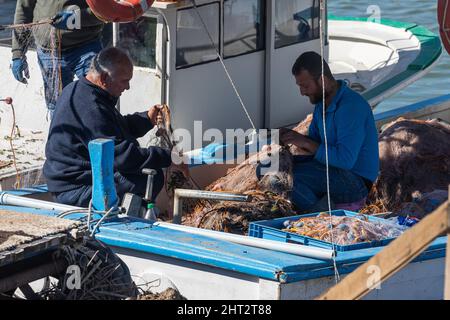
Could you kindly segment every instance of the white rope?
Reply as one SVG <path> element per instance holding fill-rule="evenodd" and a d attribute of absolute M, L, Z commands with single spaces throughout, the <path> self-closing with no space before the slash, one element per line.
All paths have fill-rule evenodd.
<path fill-rule="evenodd" d="M 335 282 L 338 283 L 340 279 L 340 277 L 336 262 L 335 248 L 335 244 L 333 234 L 332 214 L 331 205 L 330 189 L 329 168 L 328 142 L 326 127 L 326 102 L 325 91 L 324 68 L 324 40 L 323 19 L 325 19 L 324 11 L 324 0 L 320 0 L 320 17 L 319 21 L 320 27 L 320 39 L 321 57 L 322 79 L 323 111 L 323 126 L 324 134 L 325 150 L 326 166 L 327 194 L 328 206 L 330 218 L 330 235 L 333 253 L 333 263 L 335 275 Z"/>
<path fill-rule="evenodd" d="M 196 2 L 195 0 L 191 0 L 193 4 L 195 10 L 200 19 L 201 22 L 211 42 L 212 46 L 213 46 L 225 72 L 235 92 L 244 111 L 253 129 L 256 130 L 255 124 L 254 123 L 251 118 L 249 113 L 233 80 L 229 72 L 217 47 L 214 42 L 214 40 L 211 34 L 208 29 L 206 24 L 201 15 L 197 7 Z"/>
<path fill-rule="evenodd" d="M 115 211 L 116 207 L 114 207 L 114 206 L 107 211 L 94 211 L 92 207 L 92 200 L 91 198 L 88 208 L 86 208 L 74 209 L 62 212 L 57 215 L 58 218 L 64 218 L 68 216 L 68 215 L 79 214 L 84 214 L 87 216 L 87 220 L 86 224 L 88 229 L 88 232 L 90 232 L 90 238 L 94 237 L 96 231 L 102 222 L 106 220 L 111 213 Z M 102 215 L 102 216 L 95 225 L 92 229 L 92 232 L 90 226 L 92 222 L 92 218 L 92 213 L 98 214 Z M 94 223 L 96 220 L 93 221 Z"/>
<path fill-rule="evenodd" d="M 94 227 L 90 235 L 91 238 L 93 238 L 97 229 L 100 225 L 110 214 L 110 213 L 114 211 L 115 207 L 111 207 L 102 217 L 97 223 Z M 89 228 L 89 225 L 88 226 Z"/>

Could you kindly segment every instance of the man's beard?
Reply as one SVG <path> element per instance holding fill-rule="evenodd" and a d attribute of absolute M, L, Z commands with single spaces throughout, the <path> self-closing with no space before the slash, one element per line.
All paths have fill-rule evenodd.
<path fill-rule="evenodd" d="M 311 103 L 313 104 L 317 104 L 323 101 L 323 94 L 317 94 L 319 95 L 310 96 L 309 98 Z"/>

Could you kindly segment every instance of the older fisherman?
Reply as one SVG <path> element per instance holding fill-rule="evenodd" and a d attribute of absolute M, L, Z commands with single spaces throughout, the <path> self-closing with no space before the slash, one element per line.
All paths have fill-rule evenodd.
<path fill-rule="evenodd" d="M 46 160 L 43 171 L 46 178 L 49 191 L 53 193 L 56 201 L 66 204 L 84 207 L 88 206 L 92 191 L 92 180 L 91 167 L 88 149 L 88 143 L 92 140 L 99 138 L 111 139 L 115 141 L 114 177 L 119 198 L 128 192 L 143 196 L 145 192 L 146 178 L 141 173 L 144 168 L 156 169 L 158 173 L 153 186 L 153 200 L 163 187 L 163 174 L 162 169 L 171 165 L 171 154 L 170 150 L 154 147 L 144 148 L 140 147 L 136 139 L 145 135 L 155 125 L 159 106 L 154 106 L 148 111 L 125 116 L 121 115 L 115 107 L 118 99 L 124 91 L 130 88 L 129 83 L 133 75 L 133 65 L 126 53 L 116 48 L 109 48 L 101 51 L 93 60 L 91 68 L 86 77 L 70 84 L 65 88 L 57 102 L 57 107 L 50 127 L 48 141 L 46 147 Z M 178 166 L 187 175 L 187 166 Z"/>
<path fill-rule="evenodd" d="M 313 211 L 320 211 L 328 208 L 327 197 L 326 150 L 328 151 L 329 167 L 330 196 L 333 203 L 338 206 L 355 204 L 354 210 L 358 209 L 364 204 L 366 197 L 378 175 L 379 166 L 378 134 L 371 108 L 364 98 L 347 86 L 346 82 L 335 80 L 328 65 L 319 54 L 312 52 L 306 52 L 299 57 L 293 66 L 292 73 L 300 90 L 301 96 L 307 96 L 315 108 L 308 136 L 304 136 L 291 130 L 284 129 L 281 133 L 281 141 L 286 144 L 292 144 L 305 151 L 308 156 L 297 159 L 294 165 L 294 177 L 293 200 L 300 210 Z M 326 146 L 323 121 L 323 105 L 322 60 L 324 65 L 325 109 L 326 131 L 328 143 Z"/>

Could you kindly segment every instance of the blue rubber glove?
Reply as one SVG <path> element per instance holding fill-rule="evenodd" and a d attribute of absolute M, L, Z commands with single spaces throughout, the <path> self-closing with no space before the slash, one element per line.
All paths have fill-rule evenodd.
<path fill-rule="evenodd" d="M 13 59 L 11 66 L 12 71 L 13 75 L 16 80 L 25 84 L 28 84 L 27 79 L 29 79 L 30 78 L 28 66 L 26 59 L 27 58 L 20 58 L 16 59 Z"/>
<path fill-rule="evenodd" d="M 55 28 L 63 30 L 72 30 L 81 28 L 77 25 L 77 19 L 75 11 L 62 11 L 58 13 L 52 18 L 52 23 L 51 23 Z"/>

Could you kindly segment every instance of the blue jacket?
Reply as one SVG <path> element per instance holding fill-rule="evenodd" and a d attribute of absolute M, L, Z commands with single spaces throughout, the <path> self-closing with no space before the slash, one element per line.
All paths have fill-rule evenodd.
<path fill-rule="evenodd" d="M 378 135 L 372 111 L 370 106 L 361 95 L 349 88 L 344 81 L 338 81 L 340 87 L 332 102 L 326 111 L 326 121 L 328 145 L 328 156 L 330 165 L 339 168 L 350 171 L 374 183 L 379 173 L 379 160 Z M 321 144 L 320 145 L 315 155 L 315 159 L 324 164 L 326 163 L 325 143 L 323 125 L 323 104 L 321 101 L 315 108 L 311 125 L 309 129 L 309 137 Z"/>
<path fill-rule="evenodd" d="M 88 144 L 92 140 L 99 138 L 111 139 L 115 141 L 115 149 L 114 170 L 120 172 L 123 176 L 141 174 L 142 168 L 152 168 L 157 169 L 167 167 L 171 164 L 170 151 L 156 147 L 141 148 L 136 139 L 143 136 L 153 127 L 146 112 L 124 116 L 119 113 L 115 107 L 117 100 L 108 93 L 90 82 L 85 77 L 65 87 L 57 102 L 56 110 L 50 126 L 48 140 L 46 146 L 46 161 L 43 168 L 43 172 L 46 178 L 49 191 L 54 192 L 61 192 L 74 190 L 84 185 L 92 185 L 92 178 Z"/>

